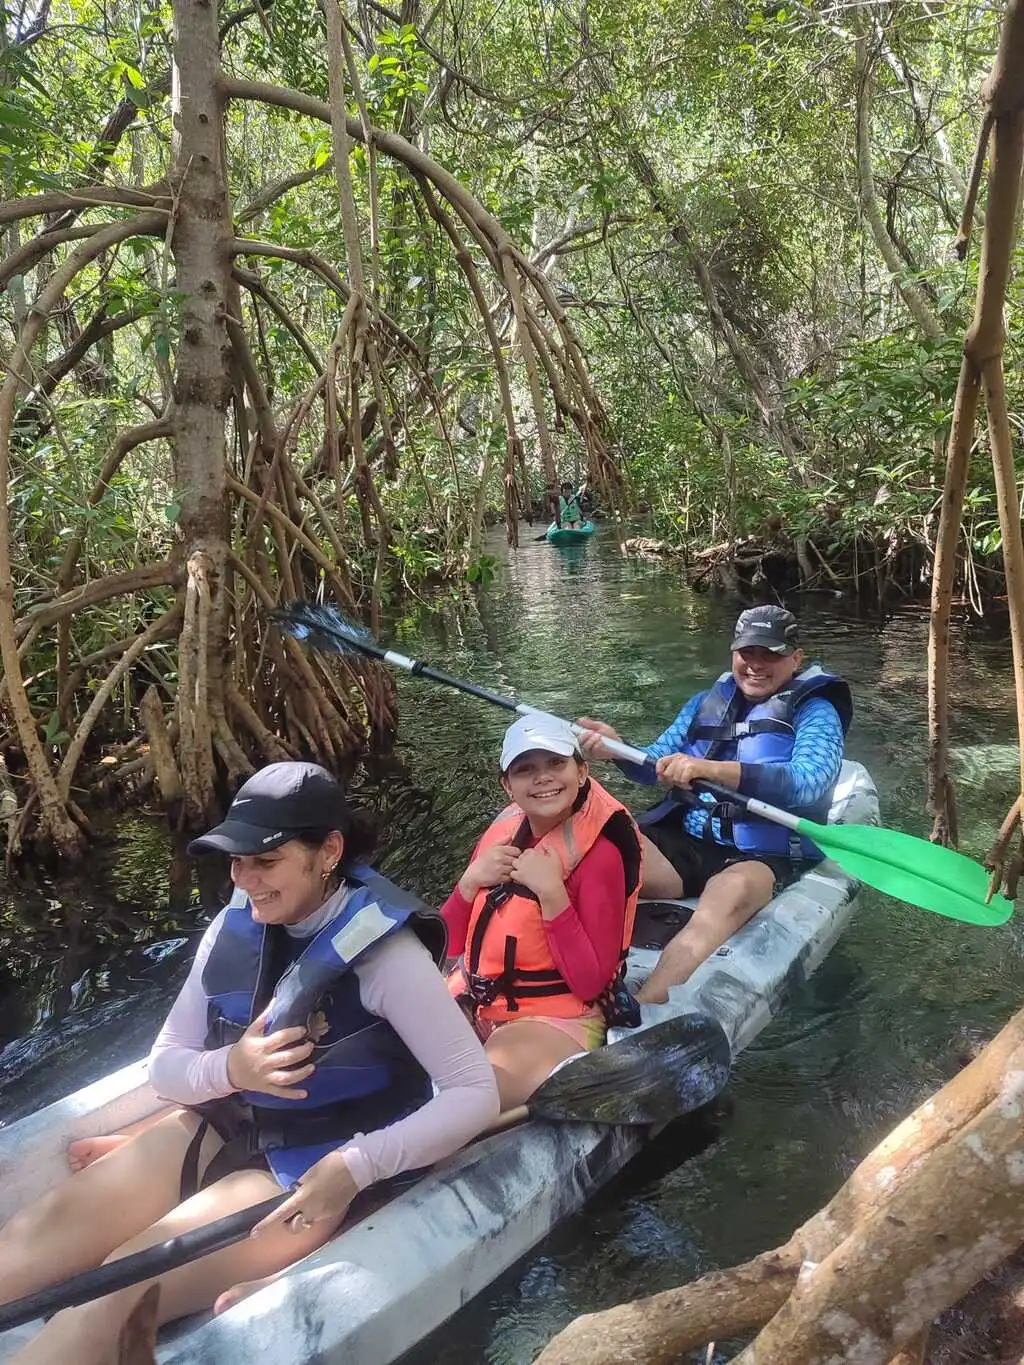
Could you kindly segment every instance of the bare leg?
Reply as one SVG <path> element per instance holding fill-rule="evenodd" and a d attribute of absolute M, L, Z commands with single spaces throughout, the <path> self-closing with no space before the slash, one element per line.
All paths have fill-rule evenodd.
<path fill-rule="evenodd" d="M 680 899 L 684 894 L 682 878 L 663 853 L 645 836 L 641 835 L 644 864 L 641 895 L 648 899 Z"/>
<path fill-rule="evenodd" d="M 84 1138 L 69 1142 L 67 1150 L 67 1159 L 70 1172 L 76 1173 L 100 1158 L 121 1146 L 139 1133 L 153 1126 L 172 1112 L 170 1108 L 164 1107 L 148 1117 L 126 1127 L 117 1133 Z"/>
<path fill-rule="evenodd" d="M 636 996 L 641 1003 L 665 1003 L 669 987 L 685 982 L 697 967 L 771 899 L 774 887 L 774 874 L 768 865 L 754 860 L 731 865 L 709 879 L 689 922 L 666 946 L 653 972 Z"/>
<path fill-rule="evenodd" d="M 0 1303 L 8 1303 L 83 1270 L 97 1266 L 118 1247 L 173 1209 L 179 1200 L 182 1161 L 199 1124 L 197 1116 L 178 1109 L 125 1144 L 67 1180 L 11 1218 L 0 1231 Z M 205 1139 L 200 1159 L 205 1163 L 223 1144 L 211 1129 Z"/>
<path fill-rule="evenodd" d="M 284 1271 L 253 1280 L 241 1281 L 219 1295 L 215 1301 L 213 1308 L 214 1314 L 218 1316 L 273 1282 L 280 1277 Z"/>
<path fill-rule="evenodd" d="M 543 1022 L 524 1020 L 504 1025 L 491 1034 L 486 1043 L 485 1050 L 495 1072 L 502 1111 L 522 1105 L 558 1064 L 580 1051 L 580 1045 L 566 1033 Z"/>
<path fill-rule="evenodd" d="M 209 1308 L 218 1295 L 238 1282 L 273 1274 L 322 1245 L 335 1230 L 331 1221 L 324 1221 L 299 1234 L 279 1227 L 191 1263 L 161 1277 L 160 1324 Z M 136 1285 L 82 1307 L 61 1312 L 14 1358 L 18 1365 L 110 1365 L 122 1325 L 146 1286 Z M 270 1172 L 249 1170 L 233 1173 L 174 1209 L 139 1235 L 118 1248 L 114 1260 L 264 1200 L 281 1190 Z"/>

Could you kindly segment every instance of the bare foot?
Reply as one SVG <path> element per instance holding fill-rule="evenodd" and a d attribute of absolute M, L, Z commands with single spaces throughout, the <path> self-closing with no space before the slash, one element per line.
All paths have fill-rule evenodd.
<path fill-rule="evenodd" d="M 248 1297 L 280 1278 L 279 1273 L 263 1278 L 240 1282 L 218 1296 L 214 1304 L 213 1311 L 215 1315 L 219 1315 L 233 1307 Z"/>
<path fill-rule="evenodd" d="M 131 1134 L 120 1133 L 81 1139 L 70 1142 L 67 1149 L 67 1162 L 71 1172 L 76 1173 L 84 1169 L 103 1156 L 131 1140 Z"/>

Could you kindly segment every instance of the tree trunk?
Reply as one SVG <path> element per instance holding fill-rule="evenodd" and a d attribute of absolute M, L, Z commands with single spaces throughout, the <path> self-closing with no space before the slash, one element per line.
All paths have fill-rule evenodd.
<path fill-rule="evenodd" d="M 978 272 L 979 284 L 973 320 L 967 334 L 956 396 L 934 565 L 929 643 L 929 803 L 934 817 L 933 840 L 956 843 L 957 834 L 954 791 L 949 768 L 949 717 L 948 694 L 949 630 L 957 544 L 959 538 L 970 454 L 983 374 L 999 408 L 1004 340 L 1003 312 L 1015 233 L 1020 183 L 1021 143 L 1021 109 L 1024 98 L 1024 6 L 1020 0 L 1010 0 L 995 62 L 984 92 L 988 108 L 982 130 L 992 154 L 989 173 L 988 203 Z M 1020 527 L 1012 471 L 1002 476 L 1000 492 L 1004 547 L 1011 545 L 1008 569 L 1020 543 Z M 996 411 L 993 456 L 998 471 L 1009 462 L 1008 440 L 1005 422 Z M 1019 712 L 1024 709 L 1019 612 L 1019 597 L 1014 607 L 1014 653 Z M 995 389 L 986 376 L 999 371 Z M 1016 578 L 1021 566 L 1017 557 L 1014 568 Z"/>
<path fill-rule="evenodd" d="M 182 298 L 181 336 L 174 379 L 174 473 L 189 576 L 185 621 L 179 643 L 179 686 L 177 712 L 186 809 L 191 823 L 199 823 L 215 814 L 214 761 L 210 708 L 223 705 L 222 661 L 227 658 L 227 515 L 225 421 L 231 390 L 231 349 L 227 326 L 233 234 L 224 160 L 217 4 L 204 0 L 177 0 L 174 9 L 172 85 L 173 157 L 171 180 L 177 202 L 171 241 L 177 291 Z"/>
<path fill-rule="evenodd" d="M 797 1297 L 801 1267 L 813 1282 L 825 1262 L 835 1267 L 836 1250 L 849 1245 L 869 1221 L 884 1239 L 901 1228 L 887 1219 L 898 1197 L 912 1207 L 922 1263 L 938 1249 L 951 1260 L 966 1243 L 965 1257 L 978 1256 L 973 1225 L 961 1228 L 960 1209 L 975 1202 L 1024 1205 L 1012 1178 L 1018 1166 L 989 1167 L 976 1148 L 989 1140 L 993 1110 L 1004 1141 L 1014 1144 L 1000 1107 L 1020 1105 L 1017 1093 L 1024 1081 L 1024 1009 L 1014 1016 L 978 1057 L 903 1122 L 869 1153 L 829 1203 L 802 1225 L 784 1245 L 762 1254 L 742 1266 L 710 1273 L 694 1283 L 576 1319 L 550 1342 L 535 1362 L 541 1365 L 676 1365 L 682 1356 L 710 1339 L 721 1340 L 757 1329 Z M 961 1194 L 954 1219 L 948 1199 L 934 1192 L 942 1171 L 934 1165 L 914 1197 L 903 1194 L 940 1154 L 946 1168 L 955 1165 Z M 790 1365 L 790 1357 L 749 1354 L 749 1347 L 735 1364 Z M 932 1318 L 922 1309 L 917 1324 L 903 1337 L 904 1353 L 913 1346 L 913 1333 L 926 1327 Z M 860 1358 L 836 1353 L 833 1365 Z M 848 1292 L 856 1298 L 859 1282 L 850 1277 Z M 891 1361 L 892 1347 L 871 1360 Z M 991 1181 L 1001 1182 L 998 1198 L 993 1201 Z M 861 1241 L 863 1256 L 870 1263 L 869 1246 Z M 897 1357 L 891 1365 L 912 1365 L 913 1355 L 906 1364 Z M 943 1308 L 959 1295 L 944 1295 Z M 792 1365 L 807 1357 L 793 1355 Z"/>
<path fill-rule="evenodd" d="M 944 330 L 922 290 L 906 276 L 906 266 L 885 224 L 875 190 L 870 138 L 872 62 L 869 52 L 869 37 L 862 33 L 855 42 L 855 67 L 857 90 L 857 108 L 856 125 L 858 174 L 861 206 L 872 232 L 875 243 L 890 273 L 893 283 L 924 335 L 934 341 L 942 338 Z"/>
<path fill-rule="evenodd" d="M 856 1361 L 858 1365 L 887 1365 L 895 1348 L 908 1346 L 937 1315 L 967 1292 L 981 1276 L 1015 1250 L 1024 1238 L 1024 1069 L 1024 1050 L 1014 1055 L 1016 1069 L 1006 1074 L 1001 1093 L 951 1140 L 935 1151 L 819 1265 L 807 1265 L 787 1303 L 733 1365 L 829 1365 L 837 1361 Z"/>

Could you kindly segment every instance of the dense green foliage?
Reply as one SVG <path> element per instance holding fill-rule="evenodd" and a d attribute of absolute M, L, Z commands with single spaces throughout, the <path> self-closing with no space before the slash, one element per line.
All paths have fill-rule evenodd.
<path fill-rule="evenodd" d="M 364 2 L 346 9 L 369 122 L 408 138 L 462 183 L 550 281 L 581 342 L 634 503 L 650 505 L 657 534 L 702 541 L 758 531 L 773 513 L 791 533 L 826 528 L 824 546 L 894 527 L 930 542 L 962 335 L 972 306 L 976 264 L 958 265 L 950 252 L 978 126 L 978 89 L 996 46 L 999 10 L 918 2 L 777 6 L 528 0 L 445 0 L 430 8 L 408 0 L 399 9 Z M 166 410 L 181 336 L 181 305 L 168 248 L 153 234 L 129 237 L 87 265 L 47 321 L 12 432 L 11 507 L 17 613 L 86 581 L 172 552 L 183 493 L 162 440 L 129 451 L 102 499 L 92 494 L 118 432 Z M 388 370 L 389 403 L 403 414 L 393 450 L 369 450 L 392 538 L 385 593 L 394 595 L 442 575 L 485 584 L 491 568 L 479 542 L 484 513 L 503 514 L 505 449 L 492 354 L 453 245 L 428 210 L 420 184 L 401 161 L 356 145 L 351 158 L 367 273 L 378 303 L 419 349 L 430 381 Z M 5 199 L 89 184 L 148 186 L 168 175 L 172 6 L 147 0 L 46 0 L 6 8 L 0 64 L 0 188 Z M 238 257 L 238 304 L 271 409 L 281 418 L 323 369 L 340 308 L 320 266 L 347 276 L 328 126 L 296 113 L 245 100 L 227 105 L 229 186 L 237 232 L 292 253 Z M 326 98 L 324 16 L 296 0 L 222 5 L 224 72 Z M 0 337 L 8 352 L 34 298 L 76 246 L 75 217 L 14 219 L 2 227 L 7 265 Z M 155 586 L 74 621 L 64 646 L 79 663 L 151 622 L 174 596 Z M 543 487 L 526 384 L 507 298 L 473 249 L 495 328 L 506 351 L 534 497 Z M 357 598 L 368 593 L 376 555 L 352 479 L 334 501 Z M 31 659 L 30 693 L 52 744 L 65 738 L 52 639 L 42 637 Z M 970 497 L 967 543 L 983 555 L 999 544 L 982 440 Z M 559 474 L 582 482 L 588 458 L 577 431 L 553 413 Z M 322 426 L 298 422 L 293 454 L 312 482 L 323 471 Z M 229 408 L 233 464 L 244 470 L 254 417 Z M 173 642 L 148 650 L 142 665 L 173 687 Z M 85 549 L 71 581 L 61 575 L 67 544 L 81 535 Z M 30 250 L 35 231 L 67 231 L 50 253 Z M 1024 414 L 1011 342 L 1010 410 Z M 92 206 L 88 224 L 117 220 L 119 209 Z M 873 165 L 857 164 L 859 115 Z M 934 327 L 906 308 L 915 290 Z M 901 269 L 885 264 L 883 234 Z M 1011 338 L 1020 295 L 1009 304 Z"/>

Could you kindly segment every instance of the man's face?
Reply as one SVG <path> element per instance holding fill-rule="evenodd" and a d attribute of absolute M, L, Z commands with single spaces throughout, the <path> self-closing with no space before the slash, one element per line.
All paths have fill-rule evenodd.
<path fill-rule="evenodd" d="M 732 652 L 732 674 L 740 690 L 747 699 L 753 701 L 765 700 L 784 687 L 801 667 L 803 662 L 803 651 L 799 649 L 788 655 L 779 655 L 768 649 L 756 646 L 751 646 Z"/>

